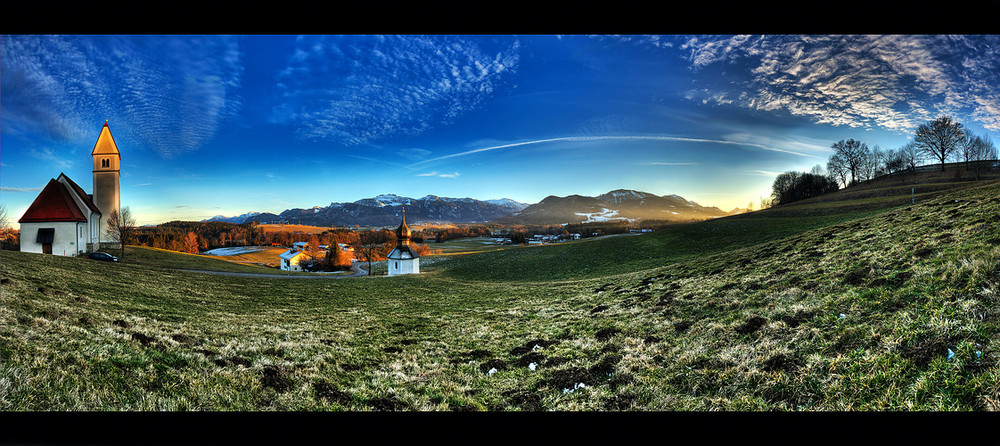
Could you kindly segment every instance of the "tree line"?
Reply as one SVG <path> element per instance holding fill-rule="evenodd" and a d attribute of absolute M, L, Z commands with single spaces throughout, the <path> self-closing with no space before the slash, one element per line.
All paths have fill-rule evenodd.
<path fill-rule="evenodd" d="M 769 200 L 761 199 L 761 208 L 797 201 L 827 193 L 885 175 L 914 170 L 928 161 L 939 163 L 943 172 L 949 159 L 964 163 L 966 170 L 975 170 L 977 175 L 983 167 L 983 161 L 998 160 L 997 147 L 988 136 L 978 135 L 949 117 L 941 117 L 930 122 L 918 126 L 911 140 L 899 148 L 883 150 L 878 146 L 869 147 L 867 143 L 853 139 L 840 140 L 831 146 L 834 152 L 830 157 L 825 167 L 817 164 L 809 173 L 792 171 L 779 174 L 772 185 L 772 195 Z"/>

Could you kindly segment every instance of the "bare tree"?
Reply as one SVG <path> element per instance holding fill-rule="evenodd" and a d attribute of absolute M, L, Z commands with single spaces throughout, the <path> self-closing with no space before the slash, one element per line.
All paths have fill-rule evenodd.
<path fill-rule="evenodd" d="M 879 175 L 882 169 L 881 166 L 881 160 L 883 155 L 880 149 L 876 146 L 870 149 L 866 146 L 864 146 L 861 152 L 859 167 L 859 179 L 863 181 L 871 180 Z"/>
<path fill-rule="evenodd" d="M 970 162 L 976 160 L 976 153 L 981 140 L 968 128 L 962 128 L 963 137 L 959 143 L 957 152 L 961 161 L 965 163 L 966 172 L 970 170 Z"/>
<path fill-rule="evenodd" d="M 930 157 L 938 160 L 941 164 L 941 171 L 944 171 L 944 164 L 948 157 L 958 148 L 965 136 L 960 123 L 952 121 L 950 117 L 941 117 L 929 123 L 925 124 L 919 126 L 914 137 L 914 141 L 923 153 Z"/>
<path fill-rule="evenodd" d="M 847 175 L 849 172 L 843 157 L 836 152 L 830 159 L 827 164 L 827 174 L 836 180 L 845 187 L 849 184 L 847 179 Z"/>
<path fill-rule="evenodd" d="M 983 167 L 984 161 L 997 159 L 997 148 L 988 136 L 984 137 L 976 135 L 970 138 L 971 140 L 969 154 L 967 162 L 971 160 L 975 163 L 974 169 L 978 180 Z"/>
<path fill-rule="evenodd" d="M 981 137 L 982 143 L 977 154 L 978 158 L 977 159 L 981 161 L 988 160 L 998 160 L 998 150 L 992 139 L 987 136 L 985 137 Z"/>
<path fill-rule="evenodd" d="M 894 150 L 890 149 L 885 151 L 885 155 L 883 159 L 883 163 L 882 167 L 885 168 L 885 173 L 889 174 L 893 174 L 902 170 L 906 167 L 906 161 L 904 160 L 903 149 L 898 149 Z"/>
<path fill-rule="evenodd" d="M 922 153 L 917 143 L 911 140 L 899 149 L 903 163 L 903 167 L 912 171 L 917 167 L 918 163 L 922 161 Z"/>
<path fill-rule="evenodd" d="M 125 207 L 121 211 L 115 210 L 112 211 L 107 223 L 107 234 L 113 239 L 118 241 L 120 246 L 120 258 L 124 263 L 125 257 L 125 245 L 133 240 L 135 233 L 136 222 L 130 211 L 129 207 Z"/>
<path fill-rule="evenodd" d="M 838 157 L 841 164 L 851 175 L 851 179 L 850 183 L 857 181 L 862 171 L 862 166 L 866 159 L 869 153 L 867 144 L 857 140 L 851 139 L 838 141 L 831 146 L 835 151 L 834 156 Z"/>
<path fill-rule="evenodd" d="M 357 245 L 355 245 L 355 251 L 360 257 L 360 259 L 368 262 L 368 275 L 371 275 L 371 264 L 373 260 L 387 254 L 392 248 L 393 238 L 389 232 L 385 230 L 376 231 L 373 230 L 369 231 L 364 231 L 359 234 L 359 240 Z"/>

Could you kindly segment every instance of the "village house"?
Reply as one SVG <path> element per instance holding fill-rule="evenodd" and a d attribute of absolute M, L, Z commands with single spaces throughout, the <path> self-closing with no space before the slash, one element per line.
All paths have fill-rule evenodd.
<path fill-rule="evenodd" d="M 21 237 L 20 251 L 70 256 L 93 252 L 118 241 L 107 236 L 105 226 L 113 211 L 120 211 L 120 154 L 106 120 L 92 152 L 93 172 L 93 194 L 88 194 L 76 183 L 63 173 L 46 185 L 19 220 Z"/>
<path fill-rule="evenodd" d="M 303 267 L 299 263 L 307 258 L 304 251 L 296 249 L 293 247 L 279 255 L 280 263 L 280 269 L 287 271 L 303 271 Z"/>

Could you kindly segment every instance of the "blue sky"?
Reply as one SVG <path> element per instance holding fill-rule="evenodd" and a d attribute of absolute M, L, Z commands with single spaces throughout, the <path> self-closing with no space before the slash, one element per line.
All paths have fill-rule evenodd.
<path fill-rule="evenodd" d="M 122 154 L 122 201 L 143 224 L 329 205 L 390 193 L 417 198 L 427 195 L 484 199 L 509 198 L 532 204 L 550 195 L 596 195 L 619 188 L 679 196 L 727 210 L 760 202 L 778 173 L 825 164 L 836 141 L 853 137 L 888 150 L 904 145 L 918 125 L 945 115 L 1000 143 L 1000 37 L 916 35 L 701 36 L 415 35 L 286 36 L 282 35 L 48 36 L 0 36 L 0 200 L 15 223 L 43 186 L 63 171 L 89 191 L 91 186 L 90 152 L 106 119 Z"/>

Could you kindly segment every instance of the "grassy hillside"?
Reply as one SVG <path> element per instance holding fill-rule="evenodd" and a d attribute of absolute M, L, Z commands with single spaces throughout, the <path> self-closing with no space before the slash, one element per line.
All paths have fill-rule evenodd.
<path fill-rule="evenodd" d="M 898 185 L 893 188 L 850 188 L 820 197 L 770 209 L 690 224 L 679 224 L 666 230 L 645 234 L 595 238 L 548 246 L 533 246 L 493 253 L 456 257 L 440 264 L 452 278 L 467 280 L 509 280 L 530 281 L 575 280 L 638 271 L 780 239 L 814 229 L 874 215 L 889 209 L 931 199 L 954 190 L 984 184 L 979 182 L 920 185 L 920 190 L 911 195 L 910 185 Z"/>
<path fill-rule="evenodd" d="M 0 410 L 893 410 L 1000 410 L 1000 346 L 992 343 L 1000 333 L 1000 182 L 991 182 L 922 197 L 916 204 L 874 203 L 877 210 L 858 211 L 846 200 L 836 212 L 822 202 L 679 227 L 648 235 L 612 237 L 556 246 L 508 249 L 447 258 L 418 276 L 317 280 L 239 278 L 174 271 L 145 264 L 115 265 L 81 259 L 0 251 Z"/>

